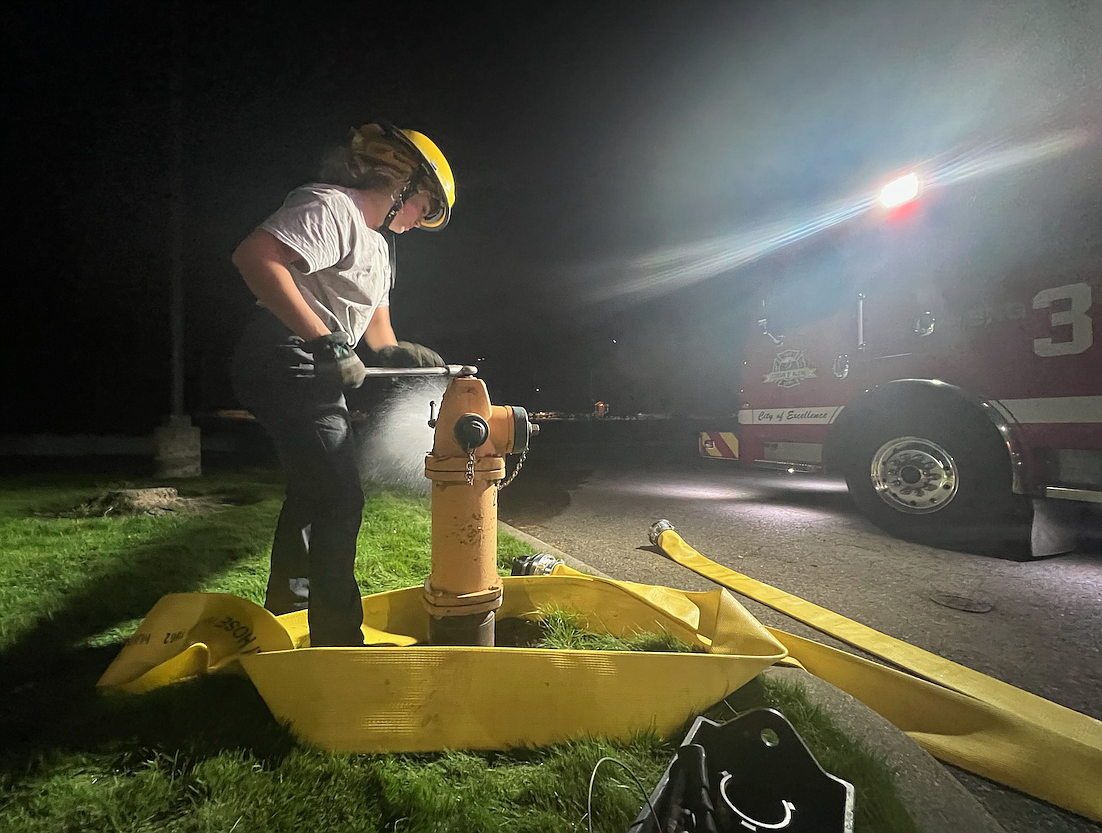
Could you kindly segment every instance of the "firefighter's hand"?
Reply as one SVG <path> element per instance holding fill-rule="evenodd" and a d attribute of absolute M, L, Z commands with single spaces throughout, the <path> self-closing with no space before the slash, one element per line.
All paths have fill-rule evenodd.
<path fill-rule="evenodd" d="M 349 337 L 346 333 L 339 332 L 329 334 L 304 343 L 303 349 L 314 356 L 316 378 L 325 382 L 347 388 L 359 388 L 366 377 L 366 370 L 362 361 L 352 348 Z"/>
<path fill-rule="evenodd" d="M 403 341 L 398 341 L 397 345 L 385 346 L 376 351 L 381 366 L 395 368 L 436 367 L 446 365 L 439 354 L 426 346 Z"/>

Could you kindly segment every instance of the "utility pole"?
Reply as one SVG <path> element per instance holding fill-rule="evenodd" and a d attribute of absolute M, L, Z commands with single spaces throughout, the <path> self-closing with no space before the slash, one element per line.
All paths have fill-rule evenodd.
<path fill-rule="evenodd" d="M 169 247 L 171 366 L 171 410 L 166 420 L 155 432 L 157 475 L 165 477 L 193 477 L 201 474 L 201 448 L 200 429 L 192 424 L 190 417 L 184 411 L 183 226 L 184 222 L 183 201 L 184 180 L 183 176 L 184 32 L 180 0 L 173 0 L 170 19 L 171 57 L 169 92 L 169 154 Z"/>
<path fill-rule="evenodd" d="M 170 247 L 170 314 L 172 387 L 171 392 L 171 417 L 184 417 L 183 302 L 183 51 L 182 23 L 180 17 L 179 0 L 174 0 L 172 7 L 172 40 L 170 86 L 169 141 L 170 148 L 169 175 Z"/>

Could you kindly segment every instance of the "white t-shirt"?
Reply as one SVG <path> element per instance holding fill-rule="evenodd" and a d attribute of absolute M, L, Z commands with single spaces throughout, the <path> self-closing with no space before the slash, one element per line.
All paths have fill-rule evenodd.
<path fill-rule="evenodd" d="M 261 224 L 260 228 L 270 233 L 298 253 L 305 264 L 305 272 L 293 266 L 288 269 L 305 300 L 333 332 L 342 331 L 348 334 L 354 345 L 361 338 L 377 307 L 389 305 L 389 295 L 392 282 L 388 245 L 382 234 L 368 227 L 351 189 L 331 185 L 311 184 L 296 189 L 289 194 L 282 207 Z"/>

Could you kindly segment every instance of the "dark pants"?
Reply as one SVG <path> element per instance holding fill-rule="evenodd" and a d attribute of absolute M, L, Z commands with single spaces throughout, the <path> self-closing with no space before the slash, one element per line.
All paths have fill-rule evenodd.
<path fill-rule="evenodd" d="M 360 592 L 354 575 L 357 539 L 364 502 L 348 408 L 341 387 L 320 382 L 315 376 L 312 356 L 301 349 L 302 342 L 271 314 L 261 310 L 247 327 L 234 355 L 233 378 L 236 395 L 273 438 L 287 481 L 286 498 L 276 526 L 265 607 L 277 614 L 308 607 L 311 646 L 362 645 Z"/>

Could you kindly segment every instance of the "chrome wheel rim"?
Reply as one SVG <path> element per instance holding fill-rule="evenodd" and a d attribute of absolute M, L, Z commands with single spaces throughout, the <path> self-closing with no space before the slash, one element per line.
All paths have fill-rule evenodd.
<path fill-rule="evenodd" d="M 915 437 L 900 437 L 883 444 L 873 456 L 871 464 L 871 478 L 874 489 L 881 499 L 895 510 L 910 514 L 928 514 L 940 511 L 952 501 L 958 491 L 959 477 L 957 466 L 951 455 L 938 444 L 927 439 Z"/>

